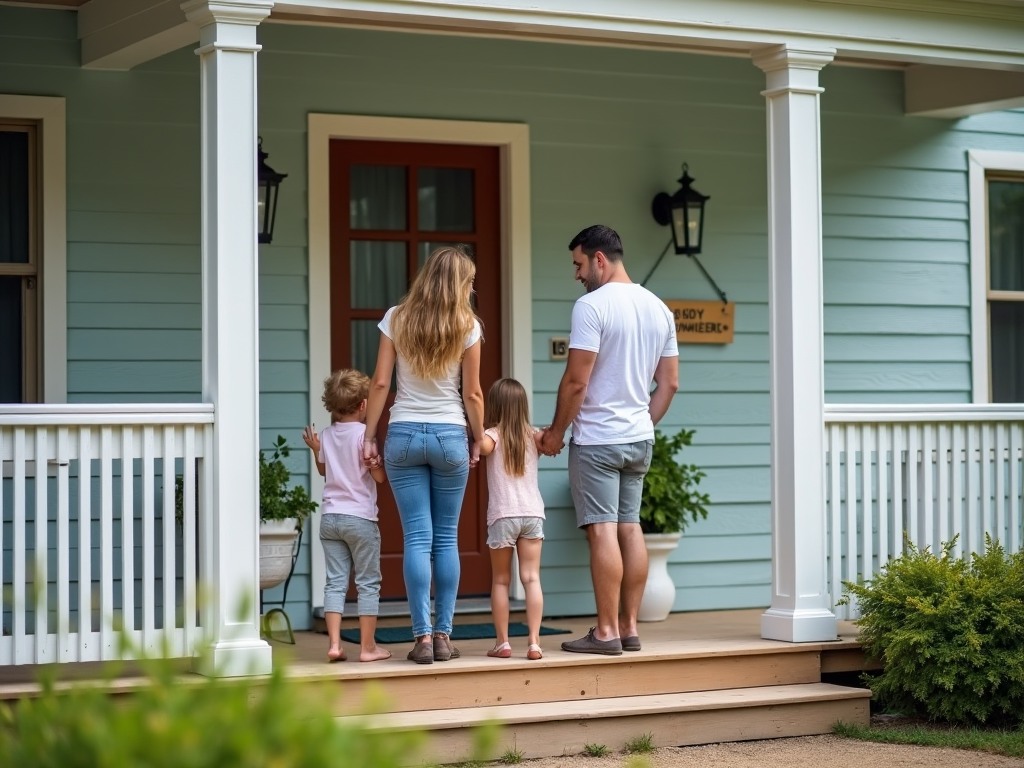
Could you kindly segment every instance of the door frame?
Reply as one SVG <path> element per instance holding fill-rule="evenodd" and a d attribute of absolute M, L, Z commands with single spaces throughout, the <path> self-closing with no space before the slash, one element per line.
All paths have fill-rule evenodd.
<path fill-rule="evenodd" d="M 331 139 L 372 140 L 495 146 L 499 148 L 499 184 L 501 227 L 502 375 L 517 378 L 523 385 L 532 404 L 533 382 L 529 128 L 528 124 L 383 117 L 359 115 L 309 113 L 308 118 L 308 167 L 309 331 L 309 424 L 322 419 L 322 381 L 331 373 L 329 148 Z M 322 606 L 327 574 L 322 549 L 310 541 L 312 606 Z M 323 481 L 310 454 L 310 487 L 314 499 L 322 495 Z M 522 600 L 526 595 L 514 566 L 510 596 Z M 319 512 L 310 519 L 310 531 L 319 530 Z"/>

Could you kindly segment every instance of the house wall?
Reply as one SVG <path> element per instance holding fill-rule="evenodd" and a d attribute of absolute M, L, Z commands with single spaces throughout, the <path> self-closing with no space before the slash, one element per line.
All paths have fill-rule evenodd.
<path fill-rule="evenodd" d="M 683 457 L 704 467 L 713 504 L 708 519 L 689 529 L 672 561 L 679 610 L 764 606 L 769 602 L 769 535 L 766 177 L 763 76 L 747 59 L 485 39 L 268 24 L 260 28 L 260 131 L 274 167 L 284 173 L 275 243 L 261 248 L 261 433 L 265 445 L 279 432 L 296 444 L 308 411 L 306 291 L 306 117 L 313 112 L 527 122 L 531 133 L 535 421 L 543 424 L 551 415 L 562 364 L 547 361 L 546 339 L 566 332 L 579 286 L 573 282 L 566 243 L 582 227 L 601 220 L 615 226 L 624 237 L 627 267 L 635 281 L 644 278 L 669 236 L 649 216 L 654 193 L 674 190 L 680 162 L 687 161 L 701 191 L 710 196 L 703 263 L 738 307 L 733 345 L 681 347 L 681 388 L 663 426 L 696 428 L 695 446 Z M 124 74 L 78 69 L 74 17 L 66 12 L 0 8 L 0 92 L 63 95 L 68 98 L 69 262 L 69 400 L 196 400 L 199 392 L 199 193 L 198 62 L 190 50 L 181 50 Z M 970 402 L 966 148 L 1024 150 L 1024 112 L 993 113 L 953 122 L 902 115 L 902 73 L 830 66 L 822 72 L 826 397 L 829 402 Z M 585 541 L 574 527 L 563 456 L 542 462 L 542 485 L 549 517 L 542 575 L 549 615 L 593 610 Z M 648 283 L 663 298 L 715 298 L 694 264 L 670 255 Z M 288 595 L 295 625 L 308 622 L 308 547 Z M 292 462 L 299 482 L 309 480 L 304 455 Z"/>

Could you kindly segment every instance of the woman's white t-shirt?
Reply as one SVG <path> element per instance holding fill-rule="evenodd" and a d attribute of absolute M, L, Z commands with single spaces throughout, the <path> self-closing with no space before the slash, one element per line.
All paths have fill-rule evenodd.
<path fill-rule="evenodd" d="M 461 361 L 453 362 L 445 376 L 434 380 L 420 378 L 411 371 L 407 360 L 399 353 L 397 357 L 397 392 L 394 404 L 390 411 L 390 422 L 436 423 L 466 425 L 467 421 L 463 402 L 459 389 L 461 378 Z M 378 327 L 385 336 L 394 341 L 391 322 L 395 307 L 391 307 L 387 312 Z M 474 328 L 465 341 L 466 350 L 482 338 L 482 332 L 479 322 L 474 319 Z"/>

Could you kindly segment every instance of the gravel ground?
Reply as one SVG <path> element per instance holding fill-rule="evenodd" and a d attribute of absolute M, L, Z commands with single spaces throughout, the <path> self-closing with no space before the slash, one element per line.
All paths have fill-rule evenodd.
<path fill-rule="evenodd" d="M 972 751 L 928 747 L 880 744 L 839 738 L 834 736 L 808 737 L 659 749 L 643 757 L 650 768 L 798 768 L 972 768 L 1023 768 L 1024 760 Z M 631 760 L 630 756 L 617 753 L 601 758 L 575 756 L 522 761 L 523 768 L 624 768 Z M 645 764 L 634 758 L 630 768 L 639 767 Z"/>

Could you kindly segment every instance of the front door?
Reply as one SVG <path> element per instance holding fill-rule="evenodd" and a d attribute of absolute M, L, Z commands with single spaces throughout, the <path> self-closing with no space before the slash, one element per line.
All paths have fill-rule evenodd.
<path fill-rule="evenodd" d="M 443 244 L 461 244 L 476 262 L 476 310 L 484 326 L 485 342 L 482 349 L 481 378 L 484 393 L 501 374 L 501 338 L 499 164 L 498 148 L 441 144 L 332 140 L 330 149 L 331 263 L 331 368 L 352 367 L 373 375 L 379 342 L 378 324 L 388 308 L 398 303 L 431 250 Z M 459 524 L 459 544 L 461 565 L 460 596 L 489 594 L 491 574 L 486 542 L 486 483 L 482 466 L 471 471 Z M 401 525 L 389 484 L 377 486 L 382 546 L 382 598 L 405 598 L 402 568 L 403 539 Z M 377 434 L 382 446 L 387 426 L 387 409 Z M 393 384 L 388 409 L 395 397 Z"/>

